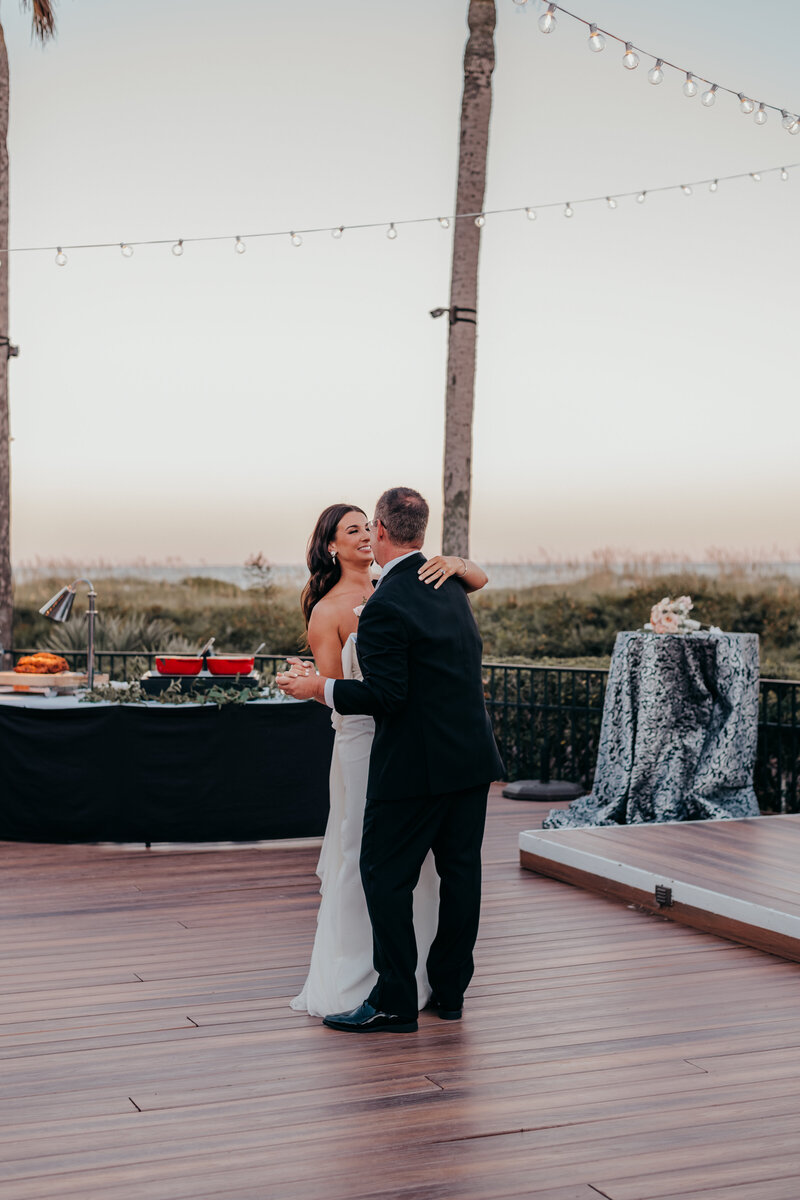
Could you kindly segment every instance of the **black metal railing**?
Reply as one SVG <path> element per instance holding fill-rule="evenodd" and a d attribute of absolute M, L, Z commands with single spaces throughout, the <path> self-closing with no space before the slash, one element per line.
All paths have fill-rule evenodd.
<path fill-rule="evenodd" d="M 484 683 L 487 706 L 501 753 L 506 764 L 509 779 L 570 780 L 590 791 L 594 774 L 608 671 L 601 668 L 526 666 L 484 663 Z M 759 734 L 754 783 L 762 811 L 779 813 L 800 812 L 800 682 L 761 678 L 760 685 Z M 95 656 L 96 672 L 124 682 L 139 676 L 143 668 L 154 670 L 156 654 L 131 651 L 98 651 Z M 257 655 L 255 669 L 272 675 L 286 662 L 283 655 Z M 86 668 L 86 652 L 68 654 L 74 669 Z M 13 651 L 14 661 L 31 650 Z"/>

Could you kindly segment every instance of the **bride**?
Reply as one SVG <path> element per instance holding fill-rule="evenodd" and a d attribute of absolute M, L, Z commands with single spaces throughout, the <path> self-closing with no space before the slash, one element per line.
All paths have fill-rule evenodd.
<path fill-rule="evenodd" d="M 377 980 L 372 958 L 372 933 L 360 876 L 359 863 L 369 761 L 374 729 L 373 718 L 361 715 L 343 716 L 332 712 L 335 733 L 330 776 L 330 811 L 317 869 L 321 898 L 309 970 L 302 992 L 291 1001 L 291 1008 L 317 1016 L 350 1010 L 360 1005 Z M 300 598 L 308 630 L 308 643 L 320 674 L 330 678 L 361 679 L 356 650 L 357 616 L 373 591 L 372 558 L 366 513 L 351 504 L 335 504 L 325 509 L 318 519 L 308 545 L 307 558 L 310 578 Z M 414 896 L 414 924 L 418 950 L 417 984 L 420 1009 L 431 996 L 424 964 L 437 927 L 439 882 L 431 854 L 427 855 Z M 450 575 L 459 575 L 467 592 L 481 589 L 489 579 L 476 563 L 453 556 L 436 556 L 426 561 L 419 572 L 420 581 L 437 589 Z"/>

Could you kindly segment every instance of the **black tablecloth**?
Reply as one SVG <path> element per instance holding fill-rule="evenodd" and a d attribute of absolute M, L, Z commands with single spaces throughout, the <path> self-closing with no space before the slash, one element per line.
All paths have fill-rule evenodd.
<path fill-rule="evenodd" d="M 329 710 L 315 702 L 192 707 L 184 706 L 83 705 L 52 709 L 0 706 L 0 839 L 44 842 L 249 840 L 322 835 L 328 813 L 328 781 L 333 735 Z"/>

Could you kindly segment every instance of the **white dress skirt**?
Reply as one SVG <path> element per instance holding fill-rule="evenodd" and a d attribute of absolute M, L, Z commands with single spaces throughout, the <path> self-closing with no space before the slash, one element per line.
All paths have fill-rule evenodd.
<path fill-rule="evenodd" d="M 353 1010 L 367 998 L 378 978 L 373 966 L 372 932 L 361 880 L 359 864 L 370 752 L 374 733 L 374 719 L 360 715 L 343 716 L 334 712 L 332 717 L 335 733 L 330 776 L 330 811 L 317 869 L 321 898 L 308 976 L 300 994 L 291 1001 L 291 1008 L 317 1016 Z M 431 853 L 424 863 L 414 895 L 414 924 L 418 951 L 417 984 L 419 1007 L 424 1007 L 431 995 L 424 963 L 437 929 L 439 880 Z M 342 649 L 343 679 L 361 679 L 353 633 Z"/>

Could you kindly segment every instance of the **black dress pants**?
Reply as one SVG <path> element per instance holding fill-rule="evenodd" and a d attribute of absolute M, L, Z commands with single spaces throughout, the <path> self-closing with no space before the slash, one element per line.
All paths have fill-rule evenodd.
<path fill-rule="evenodd" d="M 373 932 L 374 965 L 379 977 L 368 999 L 375 1008 L 407 1017 L 415 1017 L 418 1007 L 416 978 L 417 950 L 413 921 L 413 894 L 426 854 L 432 849 L 440 882 L 439 918 L 436 936 L 428 954 L 427 971 L 433 994 L 445 1008 L 460 1008 L 465 990 L 473 974 L 473 952 L 478 930 L 481 893 L 481 846 L 485 824 L 488 783 L 469 789 L 438 795 L 396 800 L 369 799 L 366 805 L 360 865 L 364 889 Z"/>

